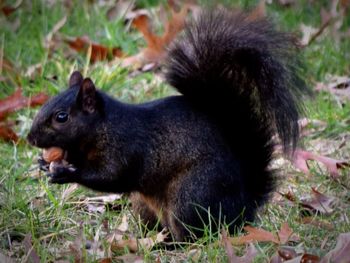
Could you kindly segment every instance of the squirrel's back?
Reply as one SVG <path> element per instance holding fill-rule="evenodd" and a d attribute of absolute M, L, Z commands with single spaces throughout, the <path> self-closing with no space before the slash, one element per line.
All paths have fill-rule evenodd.
<path fill-rule="evenodd" d="M 273 174 L 267 170 L 272 157 L 274 145 L 272 138 L 277 133 L 286 151 L 293 150 L 297 142 L 299 133 L 298 129 L 299 103 L 296 95 L 302 92 L 305 87 L 304 83 L 299 74 L 297 49 L 293 42 L 291 35 L 277 31 L 272 23 L 266 18 L 254 18 L 248 14 L 240 12 L 232 12 L 225 9 L 215 9 L 205 11 L 187 26 L 184 33 L 171 47 L 168 55 L 166 77 L 167 81 L 186 97 L 193 107 L 207 114 L 213 122 L 217 125 L 241 168 L 241 176 L 245 179 L 247 193 L 257 205 L 262 204 L 266 199 L 274 186 Z"/>

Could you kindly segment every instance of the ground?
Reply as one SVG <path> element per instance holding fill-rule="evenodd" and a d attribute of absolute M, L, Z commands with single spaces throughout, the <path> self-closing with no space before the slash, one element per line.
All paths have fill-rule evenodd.
<path fill-rule="evenodd" d="M 300 170 L 300 163 L 292 163 L 277 153 L 273 166 L 278 168 L 279 186 L 270 203 L 260 211 L 257 219 L 252 226 L 276 233 L 286 221 L 298 239 L 281 245 L 271 242 L 255 242 L 254 246 L 259 251 L 253 262 L 266 262 L 280 249 L 287 246 L 298 252 L 302 251 L 321 257 L 334 248 L 339 234 L 350 232 L 350 199 L 349 168 L 337 169 L 335 159 L 350 163 L 350 51 L 350 12 L 346 1 L 339 1 L 338 8 L 331 8 L 336 1 L 322 1 L 302 0 L 286 5 L 281 1 L 273 1 L 265 6 L 267 13 L 281 29 L 294 32 L 299 40 L 305 37 L 301 51 L 305 65 L 302 70 L 307 83 L 314 92 L 310 98 L 306 98 L 304 110 L 309 123 L 305 126 L 299 148 L 332 159 L 325 162 L 309 161 L 309 170 Z M 39 151 L 24 141 L 37 108 L 24 107 L 8 116 L 7 121 L 15 121 L 13 128 L 20 139 L 16 142 L 0 142 L 0 211 L 0 260 L 6 256 L 24 263 L 28 258 L 35 262 L 53 262 L 59 260 L 90 262 L 102 262 L 101 258 L 125 261 L 192 262 L 225 262 L 231 259 L 220 235 L 208 232 L 204 238 L 193 244 L 171 251 L 158 247 L 139 246 L 136 252 L 127 248 L 110 250 L 111 233 L 118 233 L 116 239 L 133 240 L 137 238 L 155 236 L 156 232 L 144 233 L 137 218 L 132 217 L 127 197 L 112 196 L 110 201 L 98 197 L 102 194 L 74 185 L 50 185 L 43 173 L 39 173 L 36 161 Z M 74 69 L 79 69 L 94 80 L 98 87 L 121 100 L 133 103 L 147 101 L 175 93 L 172 89 L 162 81 L 161 70 L 152 64 L 147 65 L 140 70 L 122 68 L 118 59 L 90 62 L 91 52 L 75 52 L 67 43 L 68 39 L 74 42 L 77 37 L 87 36 L 92 42 L 108 47 L 119 47 L 126 56 L 136 55 L 145 45 L 142 35 L 121 16 L 111 16 L 112 1 L 36 1 L 1 2 L 3 12 L 0 16 L 0 98 L 5 99 L 20 87 L 24 95 L 30 97 L 42 91 L 51 96 L 66 88 L 69 75 Z M 157 9 L 161 4 L 157 1 L 145 1 L 136 2 L 136 9 L 148 9 L 157 17 Z M 325 195 L 318 205 L 319 209 L 305 201 L 312 193 L 313 188 Z M 254 6 L 256 1 L 232 1 L 226 1 L 235 7 L 246 8 Z M 311 35 L 315 37 L 308 44 L 307 31 L 302 25 L 312 26 L 315 30 Z M 19 6 L 9 15 L 4 8 L 15 5 Z M 154 27 L 161 33 L 161 22 L 155 18 Z M 332 176 L 324 163 L 336 167 Z M 244 246 L 234 246 L 235 251 L 244 254 Z M 55 28 L 60 20 L 62 26 L 55 32 Z M 329 88 L 329 91 L 318 91 L 319 88 Z M 229 233 L 240 237 L 244 233 Z"/>

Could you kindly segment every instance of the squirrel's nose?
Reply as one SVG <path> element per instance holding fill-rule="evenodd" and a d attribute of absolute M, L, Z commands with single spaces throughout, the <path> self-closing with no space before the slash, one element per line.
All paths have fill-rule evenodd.
<path fill-rule="evenodd" d="M 27 140 L 31 145 L 36 146 L 37 142 L 37 141 L 34 137 L 32 133 L 33 132 L 29 132 L 29 134 L 27 136 Z"/>

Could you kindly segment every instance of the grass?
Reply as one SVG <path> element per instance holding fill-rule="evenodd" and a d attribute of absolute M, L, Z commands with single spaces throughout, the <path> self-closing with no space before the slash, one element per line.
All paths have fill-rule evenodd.
<path fill-rule="evenodd" d="M 80 225 L 87 241 L 99 239 L 106 248 L 106 243 L 103 239 L 106 233 L 105 225 L 107 221 L 109 229 L 115 229 L 121 222 L 123 215 L 127 215 L 129 220 L 129 230 L 140 237 L 149 234 L 143 232 L 137 220 L 130 215 L 128 201 L 124 198 L 115 201 L 112 206 L 120 208 L 116 210 L 109 207 L 102 213 L 90 211 L 83 201 L 86 197 L 95 196 L 99 194 L 81 187 L 69 193 L 70 186 L 49 185 L 45 177 L 38 175 L 36 161 L 39 151 L 22 142 L 37 109 L 24 109 L 9 117 L 20 121 L 16 128 L 22 139 L 19 144 L 1 143 L 0 152 L 0 212 L 0 252 L 24 261 L 27 254 L 22 245 L 23 239 L 26 235 L 31 234 L 35 250 L 42 262 L 54 262 L 63 251 L 69 251 L 69 242 L 74 242 L 81 234 Z M 26 1 L 9 17 L 0 17 L 0 47 L 6 59 L 12 61 L 18 73 L 17 79 L 10 75 L 8 81 L 0 81 L 0 98 L 4 98 L 13 92 L 17 86 L 21 86 L 25 94 L 30 95 L 43 91 L 53 95 L 66 88 L 68 76 L 73 69 L 82 69 L 84 73 L 96 81 L 97 86 L 123 101 L 134 102 L 148 101 L 174 92 L 153 73 L 141 73 L 130 78 L 130 72 L 115 65 L 105 63 L 89 64 L 85 55 L 67 53 L 68 47 L 61 46 L 57 51 L 51 54 L 43 47 L 42 43 L 55 24 L 67 13 L 59 1 L 37 1 Z M 334 247 L 337 236 L 341 233 L 350 232 L 350 226 L 344 218 L 350 217 L 348 169 L 338 181 L 332 180 L 324 169 L 315 163 L 311 163 L 312 177 L 296 172 L 286 161 L 281 170 L 281 193 L 292 189 L 297 197 L 302 197 L 310 193 L 310 188 L 315 187 L 327 195 L 336 197 L 338 201 L 333 213 L 316 217 L 333 225 L 333 231 L 322 228 L 300 223 L 302 209 L 284 200 L 274 200 L 261 211 L 254 225 L 270 231 L 277 231 L 285 220 L 301 238 L 297 246 L 308 252 L 321 256 Z M 95 42 L 111 46 L 119 46 L 128 54 L 135 54 L 144 43 L 138 32 L 125 26 L 122 20 L 109 21 L 106 17 L 107 8 L 85 2 L 74 3 L 66 23 L 60 31 L 64 35 L 76 37 L 86 35 Z M 345 100 L 341 105 L 329 93 L 318 93 L 306 105 L 308 118 L 327 122 L 327 128 L 322 131 L 317 131 L 305 138 L 303 142 L 306 148 L 317 151 L 326 148 L 331 157 L 349 160 L 349 142 L 342 148 L 338 147 L 342 141 L 350 136 L 350 102 Z M 332 37 L 326 33 L 304 51 L 306 65 L 305 76 L 310 86 L 314 86 L 316 81 L 325 81 L 327 75 L 350 75 L 350 39 L 345 39 L 337 44 Z M 153 261 L 158 258 L 162 262 L 174 261 L 203 262 L 225 262 L 227 258 L 224 248 L 216 242 L 218 238 L 209 231 L 204 237 L 195 244 L 176 251 L 142 249 L 138 252 L 148 261 Z M 281 28 L 291 31 L 298 31 L 301 23 L 317 27 L 320 22 L 320 10 L 322 6 L 327 7 L 328 1 L 313 2 L 304 0 L 295 6 L 288 8 L 273 4 L 268 6 L 268 13 Z M 276 250 L 276 245 L 259 243 L 255 245 L 260 253 L 257 262 L 265 262 Z M 31 65 L 41 63 L 42 71 L 33 78 L 24 76 L 26 71 Z M 252 6 L 255 1 L 225 1 L 246 7 Z M 157 5 L 157 1 L 140 1 L 139 5 L 147 8 Z M 61 256 L 73 261 L 75 254 L 71 252 Z M 88 256 L 86 262 L 96 262 L 96 258 Z M 344 27 L 349 28 L 350 21 L 348 17 Z M 120 255 L 129 253 L 123 250 Z M 242 253 L 242 249 L 236 248 Z"/>

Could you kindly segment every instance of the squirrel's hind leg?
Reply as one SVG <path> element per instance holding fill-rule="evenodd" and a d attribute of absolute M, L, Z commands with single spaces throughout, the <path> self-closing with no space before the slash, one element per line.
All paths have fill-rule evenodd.
<path fill-rule="evenodd" d="M 139 193 L 135 192 L 130 194 L 129 199 L 131 201 L 132 207 L 133 212 L 136 217 L 140 217 L 143 226 L 149 230 L 155 230 L 160 231 L 161 229 L 161 225 L 157 216 L 155 213 L 148 205 L 144 200 Z"/>

